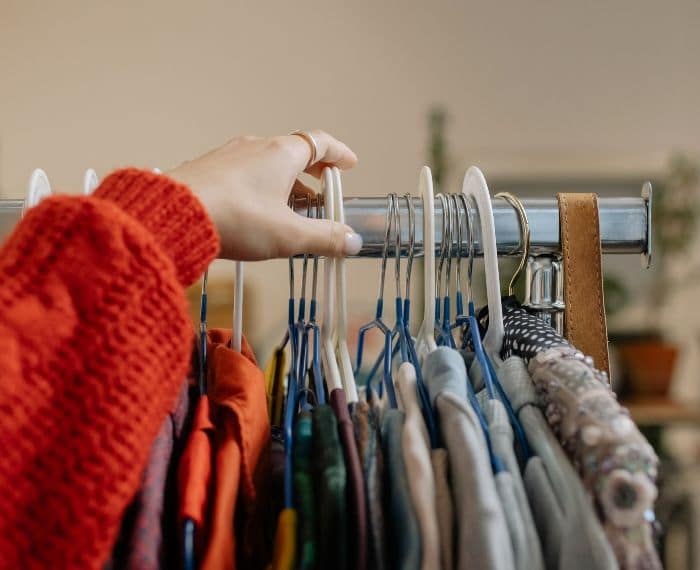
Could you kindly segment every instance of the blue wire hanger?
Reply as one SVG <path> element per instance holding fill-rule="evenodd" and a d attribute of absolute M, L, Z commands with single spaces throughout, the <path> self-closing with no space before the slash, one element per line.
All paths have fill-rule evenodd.
<path fill-rule="evenodd" d="M 395 287 L 396 291 L 395 304 L 395 324 L 392 330 L 392 341 L 394 343 L 391 355 L 392 363 L 396 356 L 400 353 L 402 362 L 406 362 L 409 358 L 407 337 L 405 323 L 406 317 L 404 314 L 404 308 L 406 304 L 401 295 L 400 284 L 400 274 L 401 270 L 400 263 L 402 249 L 400 215 L 398 203 L 398 199 L 396 194 L 390 194 L 391 206 L 390 205 L 391 219 L 390 227 L 394 227 L 395 253 Z M 384 361 L 386 351 L 382 348 L 367 377 L 367 381 L 371 383 L 380 367 Z"/>
<path fill-rule="evenodd" d="M 440 440 L 436 415 L 430 401 L 429 391 L 423 379 L 421 366 L 418 357 L 414 340 L 410 333 L 410 302 L 412 269 L 415 252 L 415 209 L 411 195 L 407 193 L 404 197 L 407 203 L 408 215 L 408 249 L 405 288 L 405 295 L 403 305 L 403 333 L 407 343 L 409 361 L 413 364 L 416 374 L 416 387 L 422 411 L 432 448 L 438 448 Z"/>
<path fill-rule="evenodd" d="M 387 198 L 387 207 L 384 232 L 384 240 L 380 273 L 380 280 L 374 320 L 359 328 L 355 376 L 359 376 L 361 370 L 364 348 L 364 341 L 366 333 L 373 329 L 379 329 L 384 336 L 383 373 L 383 384 L 386 388 L 389 404 L 393 408 L 398 407 L 392 377 L 391 363 L 392 343 L 392 332 L 383 321 L 383 304 L 384 288 L 392 219 L 393 198 L 390 194 Z M 368 379 L 366 388 L 368 399 L 372 397 L 372 379 Z"/>
<path fill-rule="evenodd" d="M 438 346 L 456 347 L 450 328 L 451 310 L 450 289 L 452 245 L 452 215 L 449 199 L 440 192 L 437 196 L 441 203 L 442 216 L 442 236 L 439 261 L 436 271 L 435 333 Z M 440 300 L 440 294 L 444 284 L 444 296 Z M 442 302 L 442 314 L 439 310 Z M 447 276 L 443 281 L 443 275 Z"/>
<path fill-rule="evenodd" d="M 313 256 L 312 283 L 312 295 L 309 310 L 309 320 L 305 332 L 304 340 L 308 343 L 308 335 L 311 335 L 313 343 L 312 348 L 311 366 L 307 372 L 313 374 L 315 398 L 318 405 L 322 405 L 326 403 L 326 397 L 323 378 L 321 370 L 321 363 L 320 348 L 321 344 L 320 333 L 320 328 L 317 322 L 317 288 L 318 266 L 318 256 Z M 315 198 L 315 216 L 317 220 L 321 217 L 321 199 L 318 194 Z"/>
<path fill-rule="evenodd" d="M 296 375 L 298 380 L 299 398 L 301 407 L 304 411 L 310 409 L 310 405 L 307 397 L 308 393 L 306 383 L 308 360 L 308 347 L 307 324 L 305 320 L 306 304 L 306 291 L 308 267 L 309 253 L 303 254 L 301 289 L 298 308 L 297 320 L 295 324 L 295 334 L 299 341 L 299 356 L 298 361 L 291 364 L 296 367 Z M 311 214 L 311 201 L 309 196 L 303 196 L 301 199 L 306 201 L 306 210 L 307 219 Z"/>
<path fill-rule="evenodd" d="M 294 264 L 294 259 L 290 256 L 289 266 L 290 297 L 288 303 L 288 320 L 286 336 L 282 343 L 282 348 L 289 342 L 291 350 L 291 363 L 288 375 L 286 400 L 284 408 L 283 427 L 283 435 L 285 459 L 284 466 L 284 508 L 293 508 L 293 424 L 298 407 L 298 381 L 297 372 L 299 368 L 299 339 L 298 334 L 299 330 L 295 321 Z M 290 198 L 290 205 L 294 206 L 293 198 Z"/>

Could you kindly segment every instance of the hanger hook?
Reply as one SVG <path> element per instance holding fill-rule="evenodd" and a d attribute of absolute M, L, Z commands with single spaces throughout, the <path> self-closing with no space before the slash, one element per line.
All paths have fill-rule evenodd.
<path fill-rule="evenodd" d="M 465 221 L 467 222 L 468 256 L 467 281 L 467 301 L 469 302 L 473 301 L 472 280 L 473 272 L 474 254 L 473 213 L 464 194 L 460 192 L 460 200 L 462 201 L 465 211 Z"/>
<path fill-rule="evenodd" d="M 520 230 L 520 246 L 522 249 L 522 254 L 518 265 L 510 280 L 508 287 L 508 295 L 511 296 L 514 294 L 514 287 L 517 280 L 524 268 L 529 255 L 530 247 L 530 228 L 527 213 L 521 200 L 516 196 L 509 192 L 500 192 L 495 195 L 496 198 L 502 198 L 515 209 L 518 217 Z"/>
<path fill-rule="evenodd" d="M 406 201 L 408 210 L 408 240 L 409 238 L 408 247 L 407 267 L 406 280 L 405 298 L 410 298 L 410 292 L 412 268 L 415 252 L 415 209 L 412 198 L 410 193 L 406 193 L 404 197 Z"/>
<path fill-rule="evenodd" d="M 462 294 L 462 277 L 461 273 L 462 257 L 462 246 L 463 242 L 462 223 L 463 218 L 461 209 L 459 207 L 457 194 L 451 194 L 450 197 L 453 203 L 456 219 L 456 243 L 457 247 L 456 264 L 456 292 L 460 297 Z"/>
<path fill-rule="evenodd" d="M 300 301 L 298 320 L 302 321 L 304 318 L 306 294 L 308 263 L 309 255 L 308 252 L 303 254 L 302 275 L 300 297 Z M 301 203 L 306 205 L 306 217 L 309 218 L 311 213 L 311 197 L 308 195 L 304 195 L 297 198 Z M 296 198 L 295 200 L 295 206 L 296 204 Z"/>
<path fill-rule="evenodd" d="M 295 278 L 294 267 L 294 257 L 290 255 L 289 260 L 289 274 L 290 296 L 289 294 L 290 299 L 294 299 L 295 295 L 295 291 L 294 282 Z M 295 203 L 293 195 L 290 195 L 288 201 L 288 205 L 293 211 Z"/>
<path fill-rule="evenodd" d="M 386 269 L 389 249 L 391 226 L 393 202 L 392 196 L 391 194 L 387 196 L 387 207 L 385 219 L 384 234 L 384 239 L 382 255 L 382 260 L 380 274 L 380 282 L 378 295 L 378 299 L 384 300 L 384 290 Z"/>
<path fill-rule="evenodd" d="M 314 254 L 313 258 L 312 281 L 312 296 L 311 301 L 315 304 L 317 297 L 318 268 L 319 256 Z M 315 211 L 315 218 L 320 220 L 321 216 L 321 194 L 315 194 L 313 200 Z"/>
<path fill-rule="evenodd" d="M 448 216 L 447 217 L 448 222 L 447 229 L 447 247 L 446 270 L 445 279 L 446 287 L 445 296 L 450 297 L 450 290 L 452 270 L 452 266 L 454 235 L 454 218 L 455 220 L 453 203 L 449 195 L 446 196 L 447 212 Z"/>
<path fill-rule="evenodd" d="M 400 211 L 397 193 L 391 193 L 392 205 L 392 217 L 395 236 L 395 280 L 396 296 L 401 298 L 400 275 L 401 245 L 402 245 L 401 238 L 401 234 Z"/>
<path fill-rule="evenodd" d="M 441 237 L 440 256 L 438 265 L 436 269 L 436 297 L 440 298 L 442 289 L 442 279 L 443 269 L 447 253 L 448 242 L 448 237 L 447 233 L 448 229 L 448 212 L 447 201 L 443 193 L 439 193 L 436 197 L 440 200 L 441 204 L 442 214 L 441 216 L 442 220 Z"/>

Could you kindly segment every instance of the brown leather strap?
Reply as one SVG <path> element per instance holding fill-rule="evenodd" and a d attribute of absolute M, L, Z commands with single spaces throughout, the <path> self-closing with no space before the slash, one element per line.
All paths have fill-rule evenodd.
<path fill-rule="evenodd" d="M 596 194 L 580 193 L 559 193 L 558 198 L 560 217 L 560 232 L 563 256 L 565 308 L 565 336 L 570 343 L 587 355 L 593 358 L 595 366 L 609 374 L 609 364 L 607 330 L 603 291 L 599 218 L 597 198 Z"/>

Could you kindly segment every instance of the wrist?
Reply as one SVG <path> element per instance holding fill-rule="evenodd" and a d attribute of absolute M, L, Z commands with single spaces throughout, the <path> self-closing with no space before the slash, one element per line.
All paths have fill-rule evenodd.
<path fill-rule="evenodd" d="M 118 205 L 151 232 L 175 265 L 179 280 L 184 285 L 189 285 L 201 275 L 206 267 L 218 254 L 220 247 L 219 238 L 215 227 L 201 202 L 187 186 L 167 176 L 149 171 L 132 168 L 116 170 L 106 178 L 94 193 L 95 198 L 108 200 Z"/>

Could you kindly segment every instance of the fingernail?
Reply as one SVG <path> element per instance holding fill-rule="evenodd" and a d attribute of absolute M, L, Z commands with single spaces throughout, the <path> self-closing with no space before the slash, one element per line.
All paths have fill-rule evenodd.
<path fill-rule="evenodd" d="M 362 238 L 359 234 L 352 232 L 346 232 L 344 238 L 344 244 L 343 253 L 346 255 L 355 255 L 359 253 L 362 247 L 363 242 Z"/>

